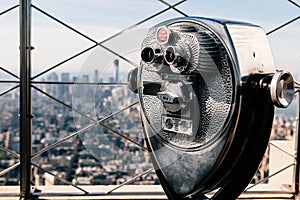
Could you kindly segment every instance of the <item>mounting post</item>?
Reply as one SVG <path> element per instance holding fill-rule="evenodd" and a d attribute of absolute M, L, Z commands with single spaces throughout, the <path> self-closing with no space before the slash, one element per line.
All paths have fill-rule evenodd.
<path fill-rule="evenodd" d="M 31 144 L 32 122 L 31 95 L 31 0 L 20 0 L 20 9 L 19 13 L 20 33 L 20 195 L 21 199 L 30 199 L 32 194 L 31 183 Z"/>
<path fill-rule="evenodd" d="M 297 117 L 297 127 L 296 144 L 296 153 L 297 151 L 296 158 L 295 175 L 294 174 L 295 188 L 295 195 L 298 196 L 299 194 L 299 186 L 300 172 L 299 174 L 300 166 L 300 133 L 300 93 L 298 90 L 298 100 Z"/>

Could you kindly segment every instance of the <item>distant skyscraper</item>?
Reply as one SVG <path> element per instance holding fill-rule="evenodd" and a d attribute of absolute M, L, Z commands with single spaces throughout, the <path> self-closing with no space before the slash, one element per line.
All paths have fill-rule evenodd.
<path fill-rule="evenodd" d="M 47 93 L 53 96 L 59 95 L 58 94 L 58 85 L 56 84 L 48 84 L 48 87 L 46 89 Z M 54 72 L 50 74 L 47 77 L 47 81 L 52 82 L 58 82 L 58 77 L 57 73 Z"/>
<path fill-rule="evenodd" d="M 96 70 L 94 72 L 94 83 L 98 83 L 99 79 L 99 72 L 100 71 Z"/>
<path fill-rule="evenodd" d="M 70 80 L 70 73 L 62 73 L 61 76 L 61 81 L 64 82 L 69 82 Z"/>
<path fill-rule="evenodd" d="M 114 83 L 115 79 L 114 81 L 114 77 L 109 77 L 109 83 Z"/>
<path fill-rule="evenodd" d="M 116 71 L 115 72 L 115 82 L 117 83 L 119 80 L 119 61 L 120 60 L 116 59 L 114 61 L 114 67 Z"/>
<path fill-rule="evenodd" d="M 69 89 L 69 84 L 63 84 L 59 85 L 59 96 L 62 97 L 66 97 L 70 94 Z M 70 82 L 70 73 L 62 73 L 61 76 L 61 82 Z"/>
<path fill-rule="evenodd" d="M 87 83 L 89 83 L 89 75 L 83 75 L 82 78 L 82 82 Z"/>

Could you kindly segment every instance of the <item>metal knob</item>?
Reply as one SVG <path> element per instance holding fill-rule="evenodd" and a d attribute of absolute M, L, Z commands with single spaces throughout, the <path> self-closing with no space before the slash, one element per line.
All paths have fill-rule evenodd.
<path fill-rule="evenodd" d="M 271 98 L 275 106 L 279 107 L 280 108 L 284 108 L 288 107 L 293 100 L 295 87 L 294 86 L 294 81 L 293 77 L 290 72 L 286 71 L 277 71 L 274 75 L 271 81 L 270 88 Z"/>

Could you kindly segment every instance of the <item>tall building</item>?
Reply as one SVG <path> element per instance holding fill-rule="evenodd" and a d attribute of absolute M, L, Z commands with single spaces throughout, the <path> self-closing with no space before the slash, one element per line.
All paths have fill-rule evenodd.
<path fill-rule="evenodd" d="M 110 83 L 114 83 L 115 82 L 115 78 L 113 77 L 109 77 L 108 83 L 109 82 Z"/>
<path fill-rule="evenodd" d="M 70 73 L 62 73 L 61 76 L 61 81 L 65 82 L 69 82 L 70 80 Z"/>
<path fill-rule="evenodd" d="M 98 83 L 99 79 L 99 72 L 100 71 L 96 70 L 94 72 L 94 83 Z"/>
<path fill-rule="evenodd" d="M 70 94 L 70 90 L 69 92 L 70 85 L 68 84 L 63 84 L 59 85 L 59 97 L 62 98 L 67 98 Z M 70 73 L 62 73 L 61 76 L 61 82 L 70 82 Z"/>
<path fill-rule="evenodd" d="M 89 83 L 89 75 L 83 75 L 82 78 L 82 82 L 85 83 Z"/>
<path fill-rule="evenodd" d="M 51 96 L 55 96 L 59 94 L 59 92 L 58 85 L 56 84 L 48 84 L 48 87 L 46 89 L 47 93 L 51 95 Z M 57 73 L 53 72 L 51 73 L 47 76 L 47 81 L 50 82 L 58 82 L 58 77 Z"/>
<path fill-rule="evenodd" d="M 116 83 L 119 82 L 119 61 L 120 60 L 116 59 L 114 61 L 114 67 L 116 71 L 115 72 L 115 81 Z"/>

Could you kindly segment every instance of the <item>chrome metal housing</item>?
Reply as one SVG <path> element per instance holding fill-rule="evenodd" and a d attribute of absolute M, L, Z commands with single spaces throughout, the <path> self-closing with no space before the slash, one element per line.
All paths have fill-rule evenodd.
<path fill-rule="evenodd" d="M 196 17 L 187 17 L 169 20 L 161 23 L 150 29 L 142 45 L 143 50 L 152 46 L 159 47 L 164 55 L 164 62 L 158 66 L 142 58 L 138 73 L 137 83 L 142 112 L 141 114 L 148 146 L 152 160 L 161 183 L 166 193 L 170 199 L 206 199 L 205 194 L 211 190 L 219 189 L 214 198 L 219 199 L 236 199 L 250 181 L 257 168 L 267 146 L 274 113 L 274 108 L 269 87 L 263 87 L 270 84 L 275 71 L 271 50 L 262 27 L 247 23 Z M 157 33 L 162 27 L 167 30 L 163 34 L 169 33 L 173 35 L 163 35 L 161 41 L 157 41 Z"/>

